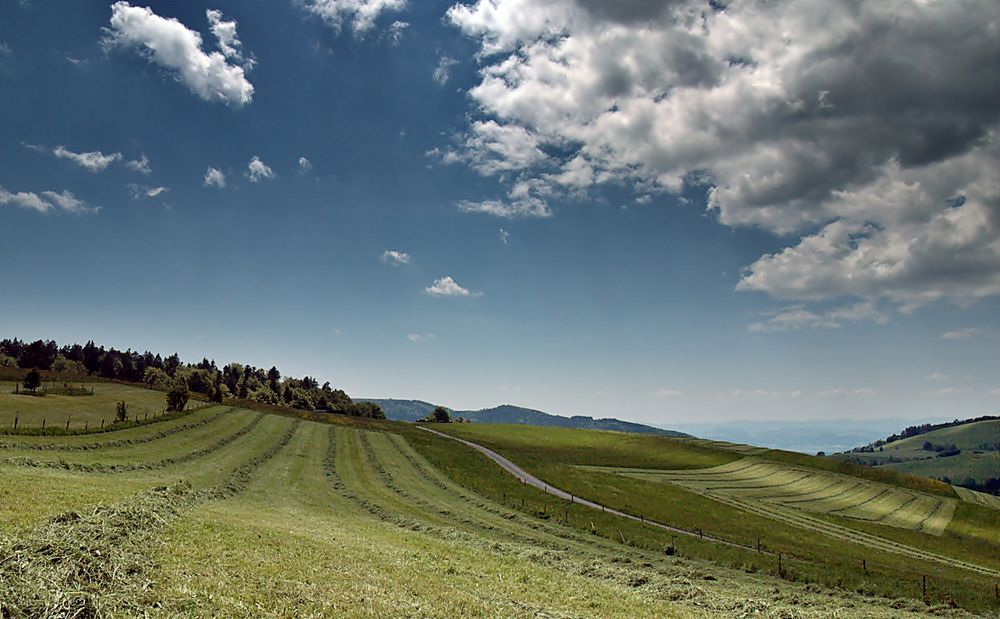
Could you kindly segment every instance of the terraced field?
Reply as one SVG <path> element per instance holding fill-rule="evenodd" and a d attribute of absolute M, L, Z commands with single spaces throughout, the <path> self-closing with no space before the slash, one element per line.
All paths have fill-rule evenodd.
<path fill-rule="evenodd" d="M 933 608 L 915 600 L 875 598 L 746 572 L 614 541 L 555 517 L 555 503 L 537 503 L 534 509 L 477 494 L 434 465 L 409 439 L 405 427 L 385 423 L 376 429 L 324 424 L 217 405 L 168 422 L 91 436 L 6 437 L 0 454 L 0 616 L 145 616 L 514 617 L 739 617 L 763 613 L 773 616 L 916 617 Z M 479 457 L 450 440 L 435 438 L 433 454 L 454 450 L 460 458 Z M 498 481 L 509 483 L 502 471 L 487 469 Z M 938 606 L 937 613 L 958 613 Z"/>

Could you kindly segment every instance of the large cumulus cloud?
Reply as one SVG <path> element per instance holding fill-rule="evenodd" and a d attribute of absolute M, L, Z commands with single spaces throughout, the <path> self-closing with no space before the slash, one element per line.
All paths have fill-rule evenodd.
<path fill-rule="evenodd" d="M 465 162 L 505 184 L 507 197 L 484 212 L 511 213 L 527 199 L 541 206 L 555 196 L 610 184 L 624 184 L 642 192 L 679 192 L 693 183 L 707 186 L 707 205 L 726 226 L 758 226 L 788 238 L 788 248 L 748 266 L 738 287 L 804 301 L 846 296 L 889 299 L 909 306 L 944 297 L 964 301 L 1000 293 L 1000 104 L 1000 19 L 992 0 L 730 2 L 636 0 L 610 3 L 587 0 L 481 0 L 449 9 L 448 20 L 480 44 L 481 79 L 469 92 L 480 116 L 441 159 Z M 523 214 L 549 213 L 540 206 Z"/>

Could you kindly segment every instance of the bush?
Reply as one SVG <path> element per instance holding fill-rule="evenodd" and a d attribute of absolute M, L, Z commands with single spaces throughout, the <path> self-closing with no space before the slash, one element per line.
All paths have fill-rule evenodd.
<path fill-rule="evenodd" d="M 34 393 L 41 384 L 41 379 L 39 371 L 36 369 L 32 369 L 24 376 L 23 383 L 24 388 Z"/>
<path fill-rule="evenodd" d="M 116 405 L 116 411 L 115 422 L 124 422 L 128 420 L 128 404 L 124 401 L 119 401 Z"/>
<path fill-rule="evenodd" d="M 167 393 L 166 397 L 167 407 L 167 411 L 183 411 L 186 406 L 189 399 L 189 391 L 186 383 L 182 380 L 178 380 L 171 387 Z"/>

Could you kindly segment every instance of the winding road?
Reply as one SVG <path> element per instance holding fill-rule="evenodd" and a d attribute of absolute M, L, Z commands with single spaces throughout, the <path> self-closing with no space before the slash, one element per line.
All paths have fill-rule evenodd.
<path fill-rule="evenodd" d="M 675 527 L 617 510 L 598 503 L 581 498 L 559 488 L 555 487 L 532 475 L 510 460 L 494 451 L 481 445 L 428 428 L 422 425 L 416 425 L 422 430 L 446 438 L 457 441 L 482 453 L 495 462 L 506 471 L 517 478 L 523 483 L 541 489 L 545 492 L 561 499 L 597 510 L 641 523 L 677 534 L 737 548 L 755 550 L 755 548 L 716 537 L 704 534 L 699 531 L 692 531 Z"/>

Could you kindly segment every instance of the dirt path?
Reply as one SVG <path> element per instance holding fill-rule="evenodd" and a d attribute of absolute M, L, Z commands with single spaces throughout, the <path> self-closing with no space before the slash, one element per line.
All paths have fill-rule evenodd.
<path fill-rule="evenodd" d="M 428 428 L 417 424 L 418 428 L 436 435 L 460 442 L 482 453 L 495 462 L 506 471 L 517 478 L 523 483 L 536 487 L 551 495 L 567 501 L 638 522 L 677 534 L 738 548 L 756 550 L 749 546 L 733 542 L 694 531 L 678 528 L 614 509 L 576 496 L 561 489 L 553 486 L 532 475 L 505 457 L 481 445 Z"/>

